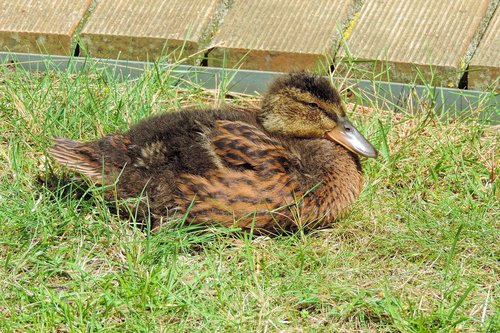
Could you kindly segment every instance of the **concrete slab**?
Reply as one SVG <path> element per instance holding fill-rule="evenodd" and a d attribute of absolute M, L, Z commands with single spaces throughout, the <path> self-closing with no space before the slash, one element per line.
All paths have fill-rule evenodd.
<path fill-rule="evenodd" d="M 456 88 L 474 49 L 474 42 L 478 37 L 488 15 L 492 10 L 493 4 L 498 0 L 443 0 L 439 1 L 427 0 L 379 0 L 365 2 L 356 20 L 351 23 L 352 30 L 347 39 L 348 51 L 339 52 L 337 59 L 339 71 L 344 74 L 349 73 L 348 59 L 357 61 L 350 71 L 353 77 L 373 79 L 373 72 L 378 73 L 377 79 L 400 82 L 413 82 L 419 74 L 423 80 L 417 80 Z"/>
<path fill-rule="evenodd" d="M 320 0 L 314 1 L 292 0 L 234 0 L 218 32 L 212 41 L 211 46 L 215 48 L 210 54 L 208 62 L 210 66 L 219 66 L 224 65 L 230 67 L 241 64 L 241 68 L 277 71 L 286 71 L 305 68 L 312 68 L 321 60 L 328 62 L 324 55 L 328 53 L 336 46 L 340 36 L 337 30 L 347 24 L 355 3 L 360 2 L 355 0 Z"/>
<path fill-rule="evenodd" d="M 484 90 L 493 89 L 497 92 L 500 92 L 500 10 L 497 9 L 487 28 L 486 32 L 481 40 L 478 48 L 471 61 L 469 68 L 469 77 L 468 79 L 469 89 L 478 90 Z"/>
<path fill-rule="evenodd" d="M 182 56 L 193 54 L 210 34 L 211 30 L 215 27 L 214 21 L 222 4 L 219 0 L 109 0 L 98 2 L 81 32 L 82 48 L 92 56 L 116 59 L 149 60 L 155 59 L 161 55 L 166 55 L 176 49 L 175 55 L 180 56 L 180 49 L 183 49 Z"/>
<path fill-rule="evenodd" d="M 14 1 L 8 0 L 0 0 L 0 50 L 5 51 L 70 55 L 72 51 L 72 36 L 76 28 L 83 18 L 90 5 L 93 0 L 18 0 Z"/>

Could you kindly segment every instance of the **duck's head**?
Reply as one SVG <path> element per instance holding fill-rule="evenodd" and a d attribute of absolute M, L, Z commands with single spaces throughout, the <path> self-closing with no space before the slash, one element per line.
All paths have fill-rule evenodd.
<path fill-rule="evenodd" d="M 359 132 L 347 119 L 344 105 L 339 95 L 326 78 L 305 72 L 297 72 L 278 77 L 270 86 L 267 93 L 264 97 L 262 108 L 259 115 L 259 121 L 267 131 L 289 137 L 300 138 L 322 138 L 336 142 L 353 152 L 366 157 L 377 157 L 377 151 Z"/>

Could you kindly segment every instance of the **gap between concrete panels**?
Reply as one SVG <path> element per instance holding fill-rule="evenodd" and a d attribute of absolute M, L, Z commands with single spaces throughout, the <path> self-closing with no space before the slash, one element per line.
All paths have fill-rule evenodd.
<path fill-rule="evenodd" d="M 30 71 L 65 70 L 82 70 L 95 68 L 108 70 L 116 77 L 123 80 L 136 78 L 143 74 L 146 69 L 156 66 L 183 80 L 195 83 L 205 88 L 210 89 L 224 88 L 232 92 L 248 94 L 256 94 L 264 92 L 270 80 L 283 73 L 250 70 L 192 66 L 175 64 L 89 58 L 47 55 L 0 52 L 0 66 L 14 65 Z M 410 105 L 415 107 L 422 103 L 432 106 L 436 112 L 455 117 L 467 116 L 470 112 L 479 112 L 480 119 L 493 125 L 500 124 L 500 95 L 493 92 L 486 92 L 420 85 L 416 85 L 376 81 L 334 78 L 335 84 L 350 88 L 353 94 L 352 101 L 359 104 L 374 105 L 382 109 L 397 110 L 406 108 Z"/>

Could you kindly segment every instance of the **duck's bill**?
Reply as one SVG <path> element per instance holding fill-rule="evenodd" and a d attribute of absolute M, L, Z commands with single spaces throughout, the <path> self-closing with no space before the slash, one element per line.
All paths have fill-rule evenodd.
<path fill-rule="evenodd" d="M 328 139 L 336 142 L 353 152 L 366 157 L 376 158 L 378 154 L 376 150 L 370 142 L 366 140 L 360 132 L 347 120 L 343 120 L 336 128 L 332 130 L 325 133 L 325 137 Z"/>

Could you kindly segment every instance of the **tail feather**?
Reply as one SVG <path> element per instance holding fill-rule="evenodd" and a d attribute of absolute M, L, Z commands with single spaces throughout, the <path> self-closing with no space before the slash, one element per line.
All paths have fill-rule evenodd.
<path fill-rule="evenodd" d="M 81 142 L 63 138 L 54 138 L 54 145 L 49 148 L 48 151 L 57 162 L 98 182 L 102 181 L 103 172 L 103 165 L 99 158 L 97 153 L 92 151 L 92 149 L 87 145 Z"/>

